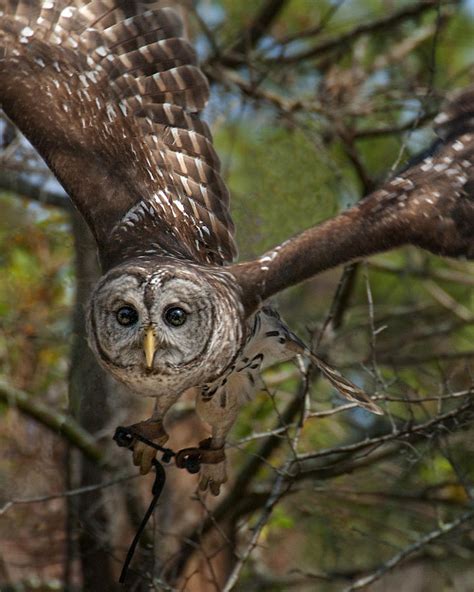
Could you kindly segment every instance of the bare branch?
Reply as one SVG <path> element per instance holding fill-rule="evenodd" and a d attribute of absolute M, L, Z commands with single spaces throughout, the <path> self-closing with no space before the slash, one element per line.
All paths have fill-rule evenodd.
<path fill-rule="evenodd" d="M 449 269 L 440 269 L 423 267 L 419 268 L 408 266 L 401 267 L 389 261 L 375 258 L 371 258 L 368 262 L 368 265 L 376 270 L 400 276 L 408 275 L 423 278 L 429 278 L 437 281 L 450 282 L 456 283 L 468 286 L 474 286 L 474 277 L 464 273 Z"/>
<path fill-rule="evenodd" d="M 370 438 L 350 444 L 331 448 L 323 449 L 316 452 L 311 452 L 299 455 L 298 460 L 299 465 L 298 468 L 300 474 L 303 470 L 302 462 L 307 460 L 330 456 L 335 454 L 352 453 L 369 448 L 373 448 L 391 441 L 398 440 L 409 439 L 419 435 L 429 435 L 441 429 L 446 430 L 451 426 L 453 421 L 459 422 L 462 418 L 468 423 L 472 421 L 474 402 L 469 400 L 455 409 L 442 414 L 437 415 L 433 418 L 423 423 L 414 425 L 410 423 L 403 427 L 377 437 Z"/>
<path fill-rule="evenodd" d="M 42 503 L 57 499 L 73 497 L 110 487 L 136 478 L 140 475 L 137 474 L 133 474 L 95 485 L 91 485 L 61 492 L 42 496 L 38 496 L 27 498 L 17 498 L 7 501 L 0 509 L 0 515 L 4 514 L 12 507 L 18 505 L 25 505 L 37 503 Z"/>
<path fill-rule="evenodd" d="M 319 57 L 323 54 L 353 43 L 361 36 L 371 33 L 379 33 L 391 28 L 407 20 L 418 17 L 426 11 L 436 9 L 439 3 L 439 0 L 422 0 L 416 3 L 394 11 L 390 14 L 357 26 L 343 34 L 321 42 L 308 49 L 302 51 L 289 56 L 284 56 L 269 60 L 271 62 L 276 60 L 280 64 L 290 64 L 299 63 L 310 58 Z M 448 2 L 448 4 L 453 4 L 453 2 Z"/>
<path fill-rule="evenodd" d="M 353 132 L 353 138 L 356 140 L 363 140 L 372 139 L 378 137 L 399 134 L 416 129 L 422 126 L 426 123 L 432 121 L 436 114 L 436 111 L 427 111 L 421 116 L 418 115 L 414 118 L 400 125 L 384 125 L 376 128 L 356 129 Z"/>
<path fill-rule="evenodd" d="M 97 463 L 102 463 L 104 460 L 103 452 L 98 446 L 95 439 L 87 432 L 71 417 L 50 408 L 21 390 L 15 388 L 3 381 L 0 381 L 0 400 L 12 407 L 16 407 L 25 414 L 30 416 L 55 433 L 65 438 L 73 445 L 77 448 L 90 460 Z"/>
<path fill-rule="evenodd" d="M 16 193 L 22 197 L 36 201 L 44 205 L 57 207 L 69 211 L 73 208 L 72 203 L 65 194 L 47 190 L 40 185 L 28 181 L 19 175 L 15 175 L 10 173 L 0 173 L 0 190 Z"/>
<path fill-rule="evenodd" d="M 466 359 L 466 360 L 474 358 L 474 350 L 469 350 L 463 351 L 432 352 L 422 355 L 400 356 L 395 353 L 379 354 L 379 364 L 389 364 L 398 367 L 418 366 L 422 364 L 430 363 L 435 361 L 442 362 L 461 360 Z"/>
<path fill-rule="evenodd" d="M 271 25 L 279 15 L 289 0 L 266 0 L 251 23 L 245 27 L 232 47 L 228 55 L 224 56 L 224 63 L 235 66 L 242 64 L 242 58 L 238 54 L 246 54 L 257 45 L 258 41 L 262 38 Z"/>
<path fill-rule="evenodd" d="M 427 534 L 414 543 L 408 546 L 385 562 L 380 567 L 370 574 L 357 580 L 355 583 L 345 589 L 344 592 L 351 592 L 365 588 L 369 585 L 378 580 L 388 572 L 392 570 L 410 555 L 419 551 L 429 544 L 468 522 L 474 518 L 474 509 L 464 513 L 456 519 L 449 523 L 444 524 L 439 528 Z"/>
<path fill-rule="evenodd" d="M 269 496 L 265 504 L 261 515 L 256 525 L 253 529 L 252 537 L 245 550 L 241 555 L 238 561 L 234 566 L 223 589 L 223 592 L 230 592 L 234 589 L 245 563 L 256 546 L 262 530 L 267 523 L 276 504 L 282 496 L 284 483 L 283 472 L 276 477 Z M 289 486 L 287 485 L 287 491 Z"/>
<path fill-rule="evenodd" d="M 294 100 L 288 99 L 274 92 L 247 81 L 240 75 L 229 68 L 225 68 L 219 65 L 212 65 L 208 64 L 202 67 L 210 80 L 229 86 L 236 86 L 243 95 L 257 100 L 264 101 L 276 108 L 281 112 L 285 114 L 291 114 L 295 112 L 302 111 L 309 113 L 321 113 L 325 110 L 318 101 L 312 101 Z"/>

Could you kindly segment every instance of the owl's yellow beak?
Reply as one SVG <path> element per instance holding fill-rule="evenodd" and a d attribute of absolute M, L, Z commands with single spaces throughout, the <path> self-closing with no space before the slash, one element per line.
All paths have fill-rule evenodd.
<path fill-rule="evenodd" d="M 152 369 L 154 356 L 156 349 L 156 339 L 153 328 L 149 327 L 146 331 L 143 345 L 145 354 L 147 368 Z"/>

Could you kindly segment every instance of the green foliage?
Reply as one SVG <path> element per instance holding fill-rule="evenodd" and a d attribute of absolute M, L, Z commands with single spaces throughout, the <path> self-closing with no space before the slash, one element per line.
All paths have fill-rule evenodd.
<path fill-rule="evenodd" d="M 63 381 L 65 372 L 65 356 L 67 351 L 70 305 L 72 293 L 70 277 L 71 244 L 67 220 L 64 215 L 54 210 L 48 210 L 7 195 L 0 195 L 0 206 L 3 214 L 0 223 L 0 273 L 4 280 L 0 284 L 0 357 L 3 377 L 15 385 L 32 392 L 42 392 L 54 383 Z"/>
<path fill-rule="evenodd" d="M 301 230 L 310 226 L 335 212 L 335 192 L 331 190 L 332 176 L 326 164 L 327 154 L 321 156 L 304 133 L 298 130 L 289 130 L 271 125 L 267 118 L 257 116 L 258 125 L 252 129 L 244 125 L 231 124 L 220 130 L 215 140 L 222 153 L 232 153 L 232 168 L 227 179 L 234 198 L 232 208 L 242 257 L 257 254 Z"/>

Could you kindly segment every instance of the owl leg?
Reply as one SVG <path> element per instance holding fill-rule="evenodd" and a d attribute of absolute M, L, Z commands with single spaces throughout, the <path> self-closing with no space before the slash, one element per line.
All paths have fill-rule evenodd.
<path fill-rule="evenodd" d="M 167 441 L 169 437 L 163 426 L 163 420 L 165 415 L 172 403 L 160 404 L 158 397 L 155 401 L 154 409 L 151 417 L 148 419 L 129 426 L 130 430 L 150 440 L 159 445 L 163 446 Z M 157 450 L 138 440 L 134 440 L 132 445 L 133 449 L 133 461 L 134 465 L 140 467 L 140 474 L 146 474 L 152 469 L 152 462 L 156 455 Z"/>
<path fill-rule="evenodd" d="M 226 467 L 226 460 L 225 457 L 221 462 L 210 464 L 202 464 L 200 471 L 199 488 L 201 491 L 205 491 L 209 489 L 212 494 L 216 496 L 219 495 L 221 485 L 225 483 L 228 479 Z M 212 427 L 212 436 L 208 444 L 207 448 L 211 450 L 216 450 L 223 451 L 225 445 L 226 437 L 228 430 L 223 430 L 219 427 Z"/>
<path fill-rule="evenodd" d="M 223 451 L 226 441 L 226 437 L 238 415 L 239 410 L 241 405 L 235 400 L 223 402 L 222 397 L 218 396 L 206 401 L 198 394 L 196 401 L 196 410 L 200 418 L 210 425 L 212 429 L 212 436 L 206 447 L 212 450 L 219 450 Z M 199 489 L 203 491 L 208 490 L 215 496 L 219 495 L 221 485 L 227 481 L 226 461 L 225 456 L 223 461 L 211 464 L 202 463 L 200 471 Z"/>

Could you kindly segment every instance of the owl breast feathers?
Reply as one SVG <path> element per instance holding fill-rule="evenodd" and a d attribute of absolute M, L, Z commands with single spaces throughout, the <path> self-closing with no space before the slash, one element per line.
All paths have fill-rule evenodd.
<path fill-rule="evenodd" d="M 310 358 L 343 395 L 377 414 L 381 410 L 360 390 L 308 350 L 270 308 L 261 308 L 269 297 L 330 267 L 409 243 L 441 255 L 474 258 L 474 88 L 453 95 L 435 121 L 439 138 L 426 154 L 352 208 L 304 232 L 251 261 L 235 263 L 236 249 L 233 224 L 229 212 L 229 193 L 223 181 L 209 128 L 199 115 L 208 99 L 208 83 L 197 64 L 195 52 L 183 35 L 183 25 L 177 13 L 154 2 L 109 0 L 89 2 L 0 0 L 0 103 L 3 110 L 37 149 L 82 214 L 95 236 L 104 273 L 91 298 L 88 316 L 90 344 L 101 364 L 135 393 L 155 397 L 155 412 L 146 425 L 161 443 L 167 439 L 161 422 L 167 410 L 185 389 L 197 388 L 199 414 L 212 425 L 212 447 L 220 449 L 243 401 L 259 387 L 261 367 L 299 354 Z M 201 486 L 217 493 L 226 476 L 224 463 L 202 469 Z M 137 444 L 134 461 L 146 471 L 151 465 L 151 452 Z"/>

